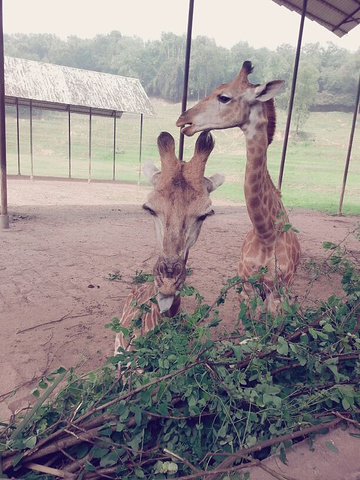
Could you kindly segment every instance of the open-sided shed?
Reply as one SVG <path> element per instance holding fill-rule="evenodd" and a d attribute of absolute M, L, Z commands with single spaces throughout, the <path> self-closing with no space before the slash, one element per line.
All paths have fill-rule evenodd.
<path fill-rule="evenodd" d="M 154 110 L 139 80 L 132 78 L 44 63 L 6 56 L 4 60 L 5 70 L 5 103 L 23 105 L 62 111 L 69 110 L 73 112 L 114 117 L 120 117 L 123 112 L 128 112 L 149 115 L 154 115 Z"/>
<path fill-rule="evenodd" d="M 68 176 L 71 177 L 72 164 L 71 141 L 71 115 L 75 113 L 86 114 L 89 118 L 89 179 L 91 179 L 92 137 L 92 116 L 113 117 L 113 179 L 115 179 L 116 123 L 123 113 L 140 114 L 139 158 L 141 162 L 142 135 L 143 119 L 144 115 L 151 116 L 155 113 L 151 103 L 138 79 L 85 70 L 10 57 L 4 57 L 4 61 L 0 63 L 3 68 L 4 84 L 3 108 L 7 105 L 12 105 L 16 107 L 17 127 L 17 143 L 18 165 L 20 165 L 19 116 L 19 107 L 29 107 L 30 129 L 30 141 L 31 177 L 33 173 L 33 109 L 36 108 L 67 112 L 68 116 Z M 2 149 L 1 160 L 1 204 L 2 208 L 1 225 L 7 229 L 8 224 L 6 175 L 5 134 L 1 140 Z"/>
<path fill-rule="evenodd" d="M 124 112 L 139 114 L 141 119 L 139 156 L 141 156 L 143 115 L 154 115 L 154 110 L 141 84 L 138 79 L 73 68 L 10 57 L 4 57 L 5 71 L 5 103 L 16 107 L 17 129 L 17 140 L 18 172 L 20 173 L 19 106 L 29 108 L 30 126 L 30 159 L 31 176 L 33 176 L 33 108 L 68 112 L 68 176 L 72 177 L 71 132 L 71 113 L 85 114 L 89 116 L 89 181 L 91 177 L 91 167 L 92 119 L 93 115 L 113 118 L 114 125 L 113 134 L 113 179 L 115 179 L 116 122 Z"/>

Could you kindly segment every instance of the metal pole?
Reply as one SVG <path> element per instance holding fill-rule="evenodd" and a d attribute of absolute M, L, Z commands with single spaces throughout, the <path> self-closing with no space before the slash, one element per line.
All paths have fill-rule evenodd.
<path fill-rule="evenodd" d="M 114 111 L 114 125 L 113 144 L 113 180 L 115 180 L 115 176 L 116 170 L 115 172 L 116 156 L 116 111 Z"/>
<path fill-rule="evenodd" d="M 30 156 L 31 166 L 30 177 L 32 181 L 33 179 L 34 166 L 33 155 L 33 116 L 32 101 L 30 98 Z"/>
<path fill-rule="evenodd" d="M 72 168 L 71 161 L 71 118 L 71 108 L 69 104 L 68 109 L 68 177 L 71 178 L 71 166 Z"/>
<path fill-rule="evenodd" d="M 18 175 L 21 175 L 21 169 L 20 150 L 20 131 L 19 114 L 19 110 L 18 97 L 16 100 L 16 109 L 17 129 L 17 147 L 18 167 Z"/>
<path fill-rule="evenodd" d="M 344 196 L 347 178 L 350 160 L 354 135 L 356 123 L 359 108 L 360 86 L 360 74 L 359 78 L 357 94 L 354 111 L 352 125 L 350 135 L 348 148 L 345 166 L 343 178 L 343 182 L 342 189 L 339 206 L 338 215 L 341 215 Z"/>
<path fill-rule="evenodd" d="M 91 169 L 92 151 L 92 109 L 90 106 L 89 121 L 89 155 L 88 174 L 88 180 L 90 183 L 91 179 Z"/>
<path fill-rule="evenodd" d="M 299 30 L 297 46 L 295 61 L 294 66 L 292 84 L 289 104 L 287 121 L 286 126 L 284 137 L 284 141 L 281 160 L 279 177 L 278 182 L 278 188 L 281 189 L 282 182 L 287 148 L 289 134 L 294 100 L 297 78 L 301 49 L 302 39 L 305 19 L 306 15 L 307 7 L 307 0 L 303 0 L 303 6 L 300 25 Z"/>
<path fill-rule="evenodd" d="M 138 181 L 138 185 L 140 185 L 141 178 L 141 174 L 142 156 L 142 148 L 143 130 L 143 115 L 141 112 L 140 119 L 140 136 L 139 155 L 139 166 Z"/>
<path fill-rule="evenodd" d="M 184 82 L 183 87 L 182 110 L 181 113 L 182 113 L 186 110 L 187 102 L 188 85 L 189 73 L 190 62 L 191 46 L 192 28 L 193 20 L 194 0 L 189 0 L 188 26 L 187 33 L 186 53 L 185 58 Z M 184 139 L 184 134 L 180 133 L 179 148 L 179 159 L 181 160 L 183 159 Z"/>
<path fill-rule="evenodd" d="M 5 116 L 5 84 L 4 61 L 3 31 L 3 15 L 2 0 L 0 0 L 0 162 L 1 170 L 0 168 L 1 176 L 1 206 L 0 225 L 2 229 L 9 229 L 9 220 L 7 198 L 7 182 L 6 159 L 6 139 Z"/>

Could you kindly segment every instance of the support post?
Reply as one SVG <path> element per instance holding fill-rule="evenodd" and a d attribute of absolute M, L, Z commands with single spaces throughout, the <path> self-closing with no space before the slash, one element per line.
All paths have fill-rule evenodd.
<path fill-rule="evenodd" d="M 113 141 L 113 180 L 115 180 L 116 170 L 116 111 L 114 111 L 114 122 Z"/>
<path fill-rule="evenodd" d="M 350 135 L 348 148 L 344 171 L 342 189 L 341 193 L 339 206 L 338 215 L 342 215 L 342 208 L 345 191 L 346 184 L 349 166 L 351 156 L 353 140 L 358 112 L 359 108 L 360 86 L 360 74 L 359 77 L 357 94 L 354 111 L 352 125 Z"/>
<path fill-rule="evenodd" d="M 281 189 L 286 156 L 288 140 L 290 129 L 291 120 L 294 100 L 297 78 L 301 50 L 303 31 L 307 8 L 307 0 L 303 0 L 303 6 L 300 24 L 298 38 L 295 61 L 294 66 L 293 74 L 291 91 L 289 103 L 287 120 L 286 125 L 284 137 L 284 141 L 281 160 L 279 177 L 278 182 L 278 186 L 279 190 Z"/>
<path fill-rule="evenodd" d="M 33 180 L 34 172 L 34 165 L 33 146 L 33 115 L 32 100 L 30 99 L 30 146 L 30 179 Z"/>
<path fill-rule="evenodd" d="M 16 115 L 17 135 L 17 154 L 18 172 L 19 177 L 21 174 L 21 168 L 20 149 L 20 129 L 19 112 L 19 108 L 18 97 L 16 100 Z"/>
<path fill-rule="evenodd" d="M 72 171 L 71 170 L 72 165 L 72 161 L 71 154 L 72 156 L 71 147 L 71 108 L 69 104 L 68 109 L 68 177 L 71 178 Z"/>
<path fill-rule="evenodd" d="M 1 204 L 0 227 L 3 229 L 9 229 L 9 220 L 7 198 L 7 187 L 6 142 L 5 113 L 5 86 L 4 59 L 3 36 L 3 15 L 2 0 L 0 0 L 0 151 L 1 195 Z"/>
<path fill-rule="evenodd" d="M 187 33 L 186 53 L 185 58 L 184 81 L 183 88 L 182 107 L 181 114 L 186 110 L 187 102 L 189 71 L 190 64 L 191 46 L 192 29 L 193 19 L 194 4 L 194 0 L 189 0 L 188 26 Z M 184 134 L 180 132 L 179 149 L 179 159 L 181 160 L 183 159 L 184 141 Z"/>
<path fill-rule="evenodd" d="M 141 112 L 140 119 L 140 134 L 139 153 L 139 164 L 138 181 L 138 185 L 140 185 L 141 180 L 141 176 L 142 158 L 142 149 L 143 131 L 143 115 Z"/>
<path fill-rule="evenodd" d="M 90 106 L 89 119 L 89 152 L 88 159 L 89 157 L 88 168 L 88 182 L 92 181 L 91 180 L 91 174 L 92 150 L 92 109 Z"/>

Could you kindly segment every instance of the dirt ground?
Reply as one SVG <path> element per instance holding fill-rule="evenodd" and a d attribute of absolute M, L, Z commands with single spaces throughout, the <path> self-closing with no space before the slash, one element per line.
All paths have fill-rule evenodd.
<path fill-rule="evenodd" d="M 29 393 L 42 375 L 60 366 L 69 367 L 79 365 L 82 371 L 88 371 L 104 363 L 105 359 L 112 354 L 114 334 L 103 327 L 115 316 L 120 316 L 125 298 L 132 287 L 132 280 L 136 270 L 151 271 L 158 254 L 152 218 L 144 213 L 140 207 L 151 188 L 109 183 L 19 179 L 15 177 L 8 180 L 8 197 L 10 220 L 10 229 L 0 231 L 0 303 L 1 347 L 0 418 L 4 418 L 26 404 L 31 397 Z M 194 270 L 188 281 L 204 295 L 206 302 L 213 302 L 225 281 L 236 274 L 237 260 L 242 241 L 250 226 L 245 207 L 213 201 L 216 215 L 206 220 L 197 243 L 190 252 L 188 265 Z M 298 228 L 302 249 L 302 260 L 293 291 L 305 305 L 340 291 L 339 279 L 328 276 L 324 261 L 328 255 L 322 248 L 322 241 L 343 242 L 350 256 L 360 262 L 360 243 L 351 232 L 359 225 L 360 218 L 330 216 L 311 211 L 295 210 L 290 213 L 292 224 Z M 222 328 L 229 328 L 237 320 L 237 301 L 235 295 L 229 297 L 222 310 L 224 320 Z M 110 280 L 109 274 L 120 273 L 122 279 Z M 20 387 L 16 396 L 9 394 L 16 387 Z"/>

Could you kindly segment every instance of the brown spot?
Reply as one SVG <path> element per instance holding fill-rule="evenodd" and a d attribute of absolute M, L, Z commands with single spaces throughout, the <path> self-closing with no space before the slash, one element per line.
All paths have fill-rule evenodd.
<path fill-rule="evenodd" d="M 251 208 L 257 209 L 255 208 L 259 207 L 260 203 L 260 199 L 257 197 L 252 197 L 250 200 L 249 204 Z"/>
<path fill-rule="evenodd" d="M 269 239 L 273 240 L 275 236 L 274 232 L 273 230 L 269 230 L 260 237 L 264 240 L 271 240 Z"/>
<path fill-rule="evenodd" d="M 277 210 L 275 206 L 272 206 L 271 210 L 271 214 L 274 219 L 277 215 Z M 270 208 L 272 203 L 273 203 L 271 198 L 271 203 L 269 200 L 269 208 Z"/>
<path fill-rule="evenodd" d="M 261 223 L 260 223 L 256 225 L 257 231 L 261 234 L 265 233 L 268 228 L 267 224 L 263 222 Z"/>
<path fill-rule="evenodd" d="M 258 169 L 262 167 L 263 165 L 263 157 L 262 157 L 258 155 L 253 159 L 252 163 L 253 167 L 253 168 Z"/>
<path fill-rule="evenodd" d="M 250 155 L 254 155 L 255 153 L 255 147 L 254 145 L 250 145 L 250 141 L 247 148 L 247 150 Z"/>
<path fill-rule="evenodd" d="M 253 220 L 255 223 L 259 223 L 259 222 L 263 221 L 264 216 L 261 214 L 256 214 L 255 216 L 254 214 Z"/>
<path fill-rule="evenodd" d="M 257 183 L 258 178 L 258 174 L 256 173 L 252 173 L 249 177 L 249 183 L 253 184 Z"/>

